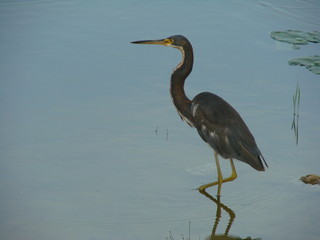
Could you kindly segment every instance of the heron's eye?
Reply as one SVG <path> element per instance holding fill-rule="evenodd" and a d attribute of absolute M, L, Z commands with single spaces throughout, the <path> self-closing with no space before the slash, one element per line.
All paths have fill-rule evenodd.
<path fill-rule="evenodd" d="M 165 45 L 168 46 L 172 45 L 173 44 L 173 40 L 169 38 L 168 38 L 164 40 Z"/>

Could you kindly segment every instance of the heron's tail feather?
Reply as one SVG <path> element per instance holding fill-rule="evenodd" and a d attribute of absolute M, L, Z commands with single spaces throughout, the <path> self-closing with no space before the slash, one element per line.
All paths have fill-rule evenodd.
<path fill-rule="evenodd" d="M 239 160 L 247 163 L 255 169 L 259 171 L 265 171 L 264 164 L 267 168 L 268 166 L 265 160 L 260 151 L 257 147 L 252 148 L 248 148 L 241 143 L 240 142 L 241 148 L 241 158 L 243 159 L 239 159 Z"/>

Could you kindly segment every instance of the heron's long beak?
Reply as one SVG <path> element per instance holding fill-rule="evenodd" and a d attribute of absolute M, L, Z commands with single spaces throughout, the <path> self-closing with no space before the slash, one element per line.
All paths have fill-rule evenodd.
<path fill-rule="evenodd" d="M 172 45 L 173 41 L 171 39 L 165 38 L 167 39 L 154 40 L 150 40 L 134 41 L 130 43 L 137 44 L 155 44 L 159 45 L 168 46 Z"/>

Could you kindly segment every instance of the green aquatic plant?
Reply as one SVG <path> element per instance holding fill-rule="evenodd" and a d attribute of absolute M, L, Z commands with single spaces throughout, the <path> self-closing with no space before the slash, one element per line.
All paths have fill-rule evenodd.
<path fill-rule="evenodd" d="M 272 38 L 278 41 L 288 43 L 293 45 L 293 49 L 300 49 L 299 45 L 305 45 L 311 42 L 312 43 L 320 43 L 320 31 L 306 32 L 295 30 L 288 30 L 284 31 L 274 31 L 270 33 L 271 38 Z M 304 66 L 310 71 L 315 74 L 320 74 L 320 56 L 314 55 L 316 56 L 300 57 L 291 59 L 288 61 L 289 65 L 297 65 Z"/>
<path fill-rule="evenodd" d="M 304 66 L 310 71 L 316 74 L 320 74 L 320 56 L 316 55 L 315 56 L 305 57 L 300 57 L 291 59 L 288 61 L 289 65 L 295 65 Z"/>
<path fill-rule="evenodd" d="M 274 31 L 270 33 L 270 36 L 274 39 L 281 42 L 284 42 L 295 45 L 305 45 L 309 43 L 310 42 L 315 43 L 319 43 L 320 41 L 320 32 L 318 31 L 310 32 L 306 32 L 295 30 L 287 30 L 285 31 Z"/>
<path fill-rule="evenodd" d="M 189 236 L 185 238 L 183 234 L 181 234 L 181 239 L 184 240 L 191 240 L 190 233 L 191 235 L 191 221 L 189 221 L 189 229 L 188 234 Z M 175 240 L 171 231 L 169 231 L 169 237 L 166 237 L 166 240 Z M 200 240 L 200 236 L 199 239 Z"/>
<path fill-rule="evenodd" d="M 294 132 L 296 145 L 298 144 L 298 138 L 299 130 L 298 132 L 299 120 L 299 113 L 300 95 L 300 88 L 298 84 L 297 82 L 297 84 L 295 94 L 293 96 L 293 107 L 294 111 L 293 116 L 293 121 L 291 126 L 291 130 L 295 131 Z"/>

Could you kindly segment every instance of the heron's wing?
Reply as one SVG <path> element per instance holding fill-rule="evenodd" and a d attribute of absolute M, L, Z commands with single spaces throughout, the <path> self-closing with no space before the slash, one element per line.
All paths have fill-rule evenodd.
<path fill-rule="evenodd" d="M 235 109 L 220 97 L 211 93 L 201 93 L 193 99 L 191 108 L 194 119 L 194 122 L 200 136 L 206 142 L 220 155 L 225 158 L 234 158 L 247 163 L 259 171 L 264 169 L 261 159 L 263 158 L 257 146 L 253 137 L 245 123 Z"/>

